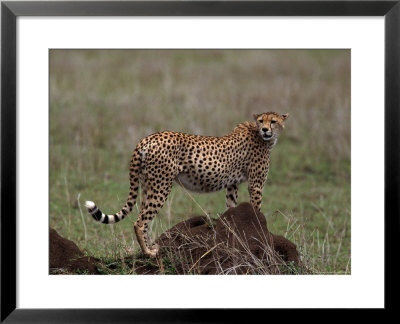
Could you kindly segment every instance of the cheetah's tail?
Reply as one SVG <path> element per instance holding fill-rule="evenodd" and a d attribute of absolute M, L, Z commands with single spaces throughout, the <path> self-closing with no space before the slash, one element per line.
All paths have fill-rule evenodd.
<path fill-rule="evenodd" d="M 114 214 L 110 215 L 104 214 L 97 206 L 94 202 L 90 201 L 85 201 L 85 206 L 94 219 L 99 222 L 106 224 L 113 224 L 118 222 L 126 217 L 132 210 L 136 202 L 137 194 L 138 196 L 139 181 L 140 165 L 141 163 L 140 154 L 137 149 L 133 153 L 130 165 L 130 173 L 129 171 L 130 179 L 130 190 L 128 198 L 123 208 L 118 212 Z"/>

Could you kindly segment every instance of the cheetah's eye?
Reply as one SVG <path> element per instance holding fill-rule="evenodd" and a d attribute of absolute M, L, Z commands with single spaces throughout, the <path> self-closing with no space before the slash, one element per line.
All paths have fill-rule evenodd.
<path fill-rule="evenodd" d="M 277 123 L 276 122 L 276 120 L 271 120 L 271 124 Z"/>
<path fill-rule="evenodd" d="M 262 119 L 258 121 L 261 123 L 263 123 L 263 119 Z"/>

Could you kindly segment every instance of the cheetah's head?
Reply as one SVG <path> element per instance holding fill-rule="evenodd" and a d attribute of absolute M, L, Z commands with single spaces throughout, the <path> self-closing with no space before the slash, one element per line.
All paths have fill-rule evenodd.
<path fill-rule="evenodd" d="M 286 113 L 281 115 L 274 112 L 266 112 L 268 113 L 254 114 L 253 116 L 256 122 L 256 126 L 262 139 L 266 141 L 276 140 L 278 137 L 280 132 L 284 127 L 283 123 L 290 115 Z"/>

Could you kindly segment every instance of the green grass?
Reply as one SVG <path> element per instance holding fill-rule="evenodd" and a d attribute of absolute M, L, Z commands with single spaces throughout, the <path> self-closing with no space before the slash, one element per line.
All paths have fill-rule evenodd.
<path fill-rule="evenodd" d="M 131 264 L 124 259 L 136 255 L 138 248 L 133 232 L 133 224 L 138 214 L 136 210 L 126 220 L 115 225 L 104 226 L 93 221 L 83 206 L 84 200 L 94 200 L 106 213 L 114 213 L 123 206 L 129 190 L 128 165 L 131 153 L 141 138 L 156 131 L 171 130 L 198 134 L 220 136 L 229 132 L 240 122 L 251 119 L 252 113 L 271 111 L 290 114 L 283 132 L 272 154 L 270 171 L 263 198 L 262 211 L 266 217 L 271 232 L 285 236 L 297 244 L 303 259 L 314 273 L 349 274 L 351 269 L 350 160 L 350 51 L 304 50 L 274 51 L 248 50 L 177 50 L 173 51 L 143 50 L 52 50 L 50 56 L 50 225 L 63 236 L 72 240 L 88 254 L 101 259 L 106 273 L 131 273 Z M 175 184 L 171 195 L 154 222 L 152 236 L 156 237 L 165 230 L 190 216 L 208 213 L 214 217 L 225 211 L 225 193 L 203 194 L 188 193 Z M 249 200 L 245 182 L 239 189 L 239 202 Z"/>

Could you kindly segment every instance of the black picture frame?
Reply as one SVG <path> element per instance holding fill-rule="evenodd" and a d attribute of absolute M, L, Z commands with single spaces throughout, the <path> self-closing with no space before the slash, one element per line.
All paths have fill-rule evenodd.
<path fill-rule="evenodd" d="M 399 254 L 393 239 L 399 237 L 400 218 L 399 172 L 400 80 L 400 0 L 395 1 L 154 1 L 142 1 L 62 2 L 58 1 L 22 2 L 2 1 L 1 6 L 1 322 L 10 323 L 98 323 L 116 322 L 120 323 L 137 322 L 230 322 L 237 321 L 237 312 L 263 312 L 263 310 L 226 310 L 220 309 L 211 311 L 180 309 L 105 309 L 101 310 L 89 309 L 16 309 L 16 277 L 16 161 L 16 137 L 17 133 L 16 116 L 16 43 L 17 39 L 16 20 L 18 16 L 384 16 L 385 20 L 385 212 L 385 310 L 396 308 L 396 299 L 390 297 L 400 282 L 394 272 L 397 267 L 393 264 Z M 251 317 L 265 314 L 251 314 Z"/>

